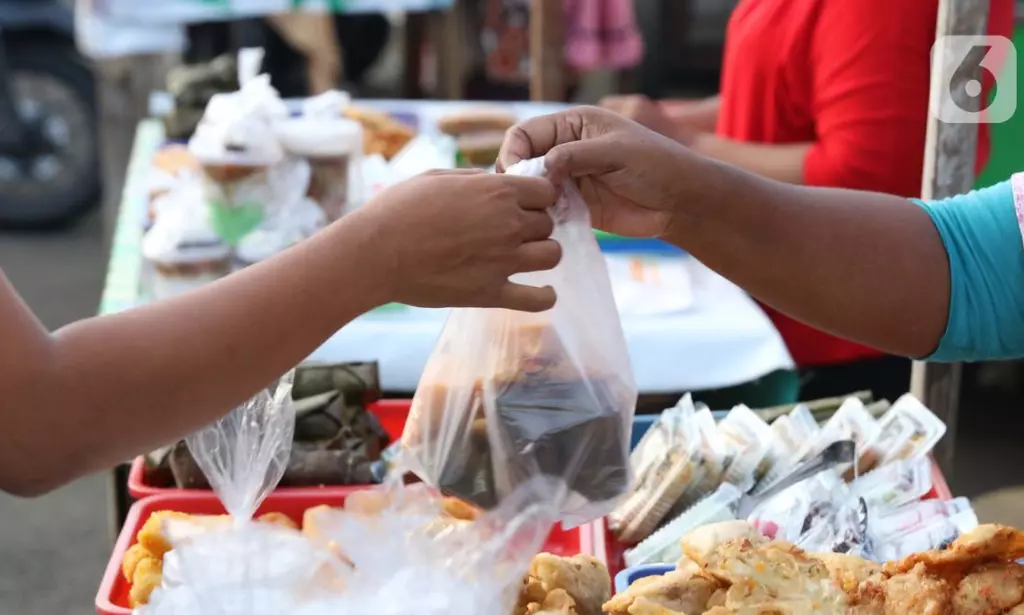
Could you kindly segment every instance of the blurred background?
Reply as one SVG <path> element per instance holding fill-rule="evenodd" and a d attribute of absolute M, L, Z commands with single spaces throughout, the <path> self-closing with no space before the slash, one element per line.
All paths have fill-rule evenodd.
<path fill-rule="evenodd" d="M 182 62 L 198 62 L 250 45 L 264 46 L 275 86 L 288 98 L 307 95 L 317 77 L 291 27 L 262 18 L 195 24 L 168 34 L 166 42 L 147 35 L 140 38 L 90 23 L 93 48 L 105 39 L 112 49 L 83 49 L 81 11 L 76 45 L 75 7 L 71 1 L 0 0 L 0 31 L 3 53 L 0 75 L 7 92 L 0 105 L 0 266 L 36 314 L 52 329 L 97 313 L 106 277 L 112 239 L 137 123 L 150 113 L 151 92 L 163 90 L 166 70 Z M 466 99 L 527 100 L 530 94 L 528 69 L 518 77 L 495 78 L 487 52 L 486 8 L 459 1 L 461 38 L 439 37 L 434 15 L 395 12 L 337 16 L 330 22 L 340 48 L 340 84 L 357 96 L 369 98 L 450 97 L 454 88 Z M 89 614 L 97 584 L 110 552 L 111 477 L 106 473 L 83 480 L 36 501 L 0 496 L 0 611 L 12 615 Z M 641 63 L 627 70 L 608 69 L 567 76 L 564 94 L 567 100 L 592 103 L 613 92 L 637 92 L 653 97 L 695 97 L 716 94 L 726 25 L 735 0 L 635 1 L 636 18 L 647 48 Z M 1013 488 L 1024 483 L 1019 444 L 1024 441 L 1024 391 L 1018 363 L 967 366 L 965 371 L 953 471 L 947 475 L 954 494 L 972 497 L 981 518 L 1024 526 L 1024 499 Z M 999 127 L 987 176 L 999 180 L 1024 167 L 1024 161 L 1004 144 L 1018 143 L 1021 122 L 1016 118 Z M 454 87 L 441 71 L 454 55 L 466 63 Z M 509 72 L 524 71 L 512 60 Z"/>

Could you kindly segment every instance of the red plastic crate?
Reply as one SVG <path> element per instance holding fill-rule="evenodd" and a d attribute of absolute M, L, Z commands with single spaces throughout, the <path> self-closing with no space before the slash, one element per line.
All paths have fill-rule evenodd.
<path fill-rule="evenodd" d="M 628 547 L 617 541 L 611 533 L 604 518 L 593 522 L 594 548 L 598 558 L 603 557 L 612 577 L 625 568 L 623 556 Z M 932 459 L 932 477 L 933 485 L 932 490 L 922 499 L 930 499 L 951 500 L 953 496 L 942 472 L 937 463 Z"/>
<path fill-rule="evenodd" d="M 376 416 L 384 429 L 393 440 L 400 440 L 411 406 L 411 400 L 407 399 L 381 400 L 368 406 L 368 410 Z M 144 468 L 145 462 L 144 457 L 140 456 L 134 459 L 129 470 L 128 483 L 128 492 L 134 498 L 138 499 L 151 496 L 173 493 L 186 493 L 203 492 L 208 490 L 198 490 L 161 487 L 154 487 L 145 483 Z M 321 494 L 338 488 L 338 486 L 314 486 L 310 487 L 280 487 L 275 491 L 284 493 L 301 494 Z"/>
<path fill-rule="evenodd" d="M 131 615 L 128 601 L 129 583 L 121 571 L 121 563 L 126 552 L 136 541 L 136 534 L 152 513 L 165 510 L 197 514 L 224 514 L 225 510 L 221 502 L 213 493 L 204 491 L 180 492 L 160 495 L 141 499 L 132 506 L 115 545 L 95 599 L 96 612 L 100 615 Z M 267 497 L 256 514 L 260 515 L 270 512 L 283 513 L 301 525 L 304 510 L 320 505 L 343 506 L 347 495 L 361 489 L 341 487 L 331 491 L 314 493 L 276 492 Z M 544 546 L 545 551 L 564 556 L 583 553 L 597 556 L 591 525 L 587 525 L 567 531 L 558 526 L 554 527 Z"/>

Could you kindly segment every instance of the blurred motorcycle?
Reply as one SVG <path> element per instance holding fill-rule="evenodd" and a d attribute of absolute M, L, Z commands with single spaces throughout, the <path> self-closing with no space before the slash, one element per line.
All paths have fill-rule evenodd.
<path fill-rule="evenodd" d="M 26 228 L 52 227 L 66 224 L 100 201 L 101 183 L 95 79 L 88 61 L 77 52 L 74 40 L 74 18 L 72 9 L 58 0 L 0 0 L 0 226 Z"/>

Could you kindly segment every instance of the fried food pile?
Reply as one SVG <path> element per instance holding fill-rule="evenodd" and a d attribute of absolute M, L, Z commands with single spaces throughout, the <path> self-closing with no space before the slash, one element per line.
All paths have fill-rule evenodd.
<path fill-rule="evenodd" d="M 163 583 L 163 556 L 172 549 L 173 534 L 180 536 L 186 533 L 195 533 L 222 528 L 230 524 L 231 518 L 227 515 L 192 515 L 185 513 L 170 511 L 159 511 L 152 514 L 136 534 L 136 543 L 127 550 L 122 560 L 122 573 L 131 586 L 129 594 L 129 603 L 132 608 L 147 604 L 153 591 Z M 293 529 L 299 529 L 297 525 L 288 517 L 280 513 L 268 513 L 257 518 L 258 522 L 271 524 Z"/>
<path fill-rule="evenodd" d="M 592 556 L 580 554 L 570 557 L 562 557 L 548 553 L 539 553 L 532 561 L 528 574 L 524 579 L 517 604 L 511 615 L 601 615 L 601 605 L 611 597 L 610 573 L 604 563 Z"/>
<path fill-rule="evenodd" d="M 416 131 L 386 114 L 372 109 L 357 107 L 348 107 L 345 111 L 346 116 L 361 123 L 364 130 L 364 151 L 366 155 L 380 154 L 386 159 L 391 159 L 410 141 L 416 136 Z"/>
<path fill-rule="evenodd" d="M 684 557 L 674 570 L 664 575 L 640 579 L 603 605 L 604 611 L 613 615 L 757 615 L 764 614 L 793 615 L 841 614 L 860 615 L 1024 615 L 1024 567 L 1016 561 L 1024 556 L 1024 531 L 997 525 L 984 525 L 960 537 L 944 550 L 926 551 L 883 566 L 851 556 L 835 554 L 808 554 L 789 543 L 769 540 L 744 521 L 709 525 L 686 536 L 682 542 Z"/>

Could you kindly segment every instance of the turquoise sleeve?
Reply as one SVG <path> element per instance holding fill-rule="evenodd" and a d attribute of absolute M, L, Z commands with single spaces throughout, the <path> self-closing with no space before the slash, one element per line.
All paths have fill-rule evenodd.
<path fill-rule="evenodd" d="M 927 359 L 934 361 L 976 361 L 1024 357 L 1024 245 L 1016 216 L 1010 181 L 940 201 L 916 202 L 927 211 L 940 234 L 948 255 L 951 280 L 951 292 L 947 327 L 938 347 Z"/>

